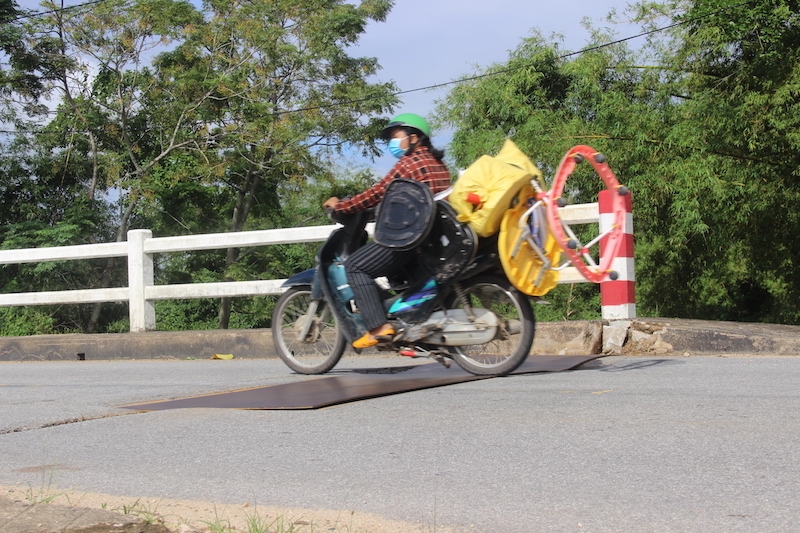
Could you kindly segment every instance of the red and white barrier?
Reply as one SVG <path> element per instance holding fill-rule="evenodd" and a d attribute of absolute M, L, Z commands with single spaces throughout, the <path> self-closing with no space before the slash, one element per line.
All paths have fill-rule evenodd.
<path fill-rule="evenodd" d="M 610 269 L 617 272 L 618 278 L 614 280 L 606 279 L 600 283 L 602 314 L 603 319 L 611 320 L 636 318 L 633 225 L 631 192 L 624 197 L 626 214 L 625 219 L 624 236 L 617 256 L 612 263 Z M 611 229 L 614 222 L 612 195 L 619 194 L 615 191 L 609 190 L 602 190 L 599 195 L 599 229 L 601 233 Z M 602 258 L 605 248 L 605 238 L 600 242 L 600 254 Z"/>

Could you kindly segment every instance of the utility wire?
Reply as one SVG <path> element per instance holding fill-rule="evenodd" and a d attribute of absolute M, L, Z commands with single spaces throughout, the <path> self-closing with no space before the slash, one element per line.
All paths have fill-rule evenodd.
<path fill-rule="evenodd" d="M 80 4 L 72 5 L 47 11 L 30 13 L 23 15 L 21 15 L 13 19 L 9 19 L 7 22 L 15 22 L 26 19 L 72 10 L 94 5 L 104 2 L 108 0 L 93 0 Z"/>
<path fill-rule="evenodd" d="M 585 53 L 594 51 L 642 37 L 668 30 L 683 25 L 698 21 L 703 19 L 755 1 L 757 0 L 743 0 L 743 1 L 697 17 L 676 22 L 665 26 L 613 41 L 589 47 L 573 52 L 565 53 L 556 58 L 560 60 Z M 512 72 L 530 67 L 535 63 L 529 63 L 521 65 L 441 83 L 392 93 L 390 96 L 398 96 L 416 92 L 437 89 L 449 86 L 478 80 Z M 365 98 L 345 101 L 323 105 L 300 108 L 273 113 L 274 117 L 300 112 L 320 110 L 379 99 L 375 97 L 367 97 Z"/>
<path fill-rule="evenodd" d="M 683 20 L 661 27 L 650 30 L 631 36 L 560 55 L 557 59 L 562 60 L 567 58 L 594 51 L 671 29 L 683 25 L 701 20 L 753 2 L 758 0 L 744 0 L 738 3 L 730 5 L 712 12 L 689 19 Z M 509 73 L 532 66 L 535 63 L 528 63 L 523 65 L 516 66 L 436 84 L 392 93 L 390 96 L 399 96 L 416 92 L 432 90 Z M 316 111 L 370 101 L 379 99 L 379 97 L 365 97 L 365 98 L 349 100 L 322 105 L 298 108 L 272 113 L 273 116 L 278 116 L 309 111 Z M 53 10 L 24 15 L 8 22 L 12 22 L 20 20 L 98 4 L 108 0 L 94 0 L 84 3 Z"/>

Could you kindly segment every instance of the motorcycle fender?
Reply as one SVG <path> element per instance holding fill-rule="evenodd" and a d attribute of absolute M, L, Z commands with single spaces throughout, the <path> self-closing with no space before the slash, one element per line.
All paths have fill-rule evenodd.
<path fill-rule="evenodd" d="M 289 288 L 297 286 L 306 286 L 310 285 L 312 288 L 312 299 L 318 300 L 323 298 L 323 293 L 318 281 L 316 268 L 312 268 L 299 273 L 285 280 L 281 287 L 282 288 Z"/>
<path fill-rule="evenodd" d="M 312 268 L 296 274 L 285 280 L 281 287 L 282 288 L 288 288 L 301 285 L 313 285 L 314 276 L 316 275 L 316 269 Z"/>

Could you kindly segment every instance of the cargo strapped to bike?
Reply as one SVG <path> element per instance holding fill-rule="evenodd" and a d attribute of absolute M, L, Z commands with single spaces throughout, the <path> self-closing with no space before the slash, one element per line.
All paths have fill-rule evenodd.
<path fill-rule="evenodd" d="M 480 237 L 490 237 L 498 232 L 504 215 L 521 188 L 535 180 L 541 183 L 542 177 L 541 172 L 530 160 L 511 140 L 507 139 L 503 147 L 495 157 L 484 155 L 465 170 L 455 183 L 448 200 L 458 213 L 460 221 L 469 223 Z"/>
<path fill-rule="evenodd" d="M 478 245 L 478 238 L 471 226 L 458 220 L 456 212 L 450 204 L 444 201 L 437 201 L 435 221 L 429 236 L 418 248 L 419 254 L 419 261 L 423 267 L 438 283 L 445 283 L 459 276 L 472 261 L 475 256 Z"/>
<path fill-rule="evenodd" d="M 422 242 L 429 234 L 434 222 L 434 214 L 435 210 L 433 197 L 430 189 L 426 184 L 415 180 L 403 179 L 395 179 L 387 187 L 384 197 L 378 207 L 376 217 L 374 237 L 375 242 L 384 247 L 399 250 L 409 250 L 414 248 Z"/>

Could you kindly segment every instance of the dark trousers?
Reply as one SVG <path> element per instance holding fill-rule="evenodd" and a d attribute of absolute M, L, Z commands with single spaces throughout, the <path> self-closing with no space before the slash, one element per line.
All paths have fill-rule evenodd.
<path fill-rule="evenodd" d="M 365 326 L 369 331 L 386 323 L 387 319 L 380 292 L 373 279 L 383 276 L 391 277 L 399 273 L 403 268 L 414 256 L 415 251 L 400 251 L 384 247 L 374 242 L 369 242 L 347 258 L 344 265 L 348 280 L 354 294 L 355 302 L 359 309 Z"/>

